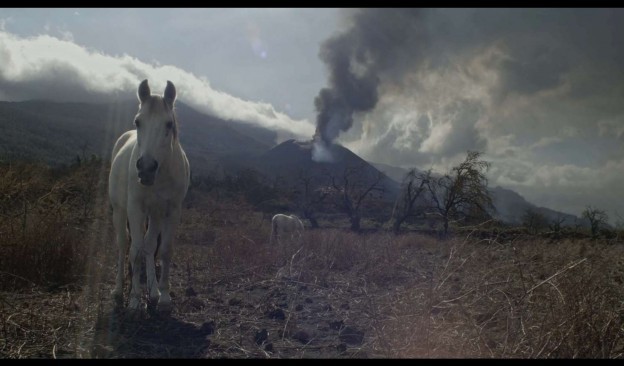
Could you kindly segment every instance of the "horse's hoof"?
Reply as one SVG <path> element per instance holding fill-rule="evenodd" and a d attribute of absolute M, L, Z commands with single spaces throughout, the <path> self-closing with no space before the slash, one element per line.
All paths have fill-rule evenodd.
<path fill-rule="evenodd" d="M 137 321 L 141 319 L 142 317 L 142 310 L 139 308 L 133 308 L 127 307 L 124 312 L 123 315 L 123 319 L 126 321 Z"/>
<path fill-rule="evenodd" d="M 149 298 L 147 303 L 146 308 L 148 313 L 152 314 L 156 311 L 159 298 Z"/>
<path fill-rule="evenodd" d="M 172 303 L 170 302 L 159 302 L 157 308 L 157 309 L 160 314 L 166 314 L 164 315 L 171 314 L 173 307 Z"/>

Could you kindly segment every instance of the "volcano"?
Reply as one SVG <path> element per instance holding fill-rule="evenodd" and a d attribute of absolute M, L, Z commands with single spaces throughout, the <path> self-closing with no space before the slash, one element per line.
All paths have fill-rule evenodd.
<path fill-rule="evenodd" d="M 348 149 L 338 144 L 333 144 L 326 146 L 332 156 L 332 160 L 320 162 L 313 160 L 313 141 L 297 141 L 293 139 L 280 143 L 259 156 L 254 162 L 254 168 L 261 171 L 266 176 L 275 179 L 282 184 L 289 186 L 296 186 L 302 175 L 319 177 L 318 182 L 324 182 L 324 178 L 331 176 L 341 180 L 348 169 L 354 169 L 358 171 L 357 177 L 365 181 L 365 185 L 376 178 L 378 174 L 382 175 L 380 183 L 385 192 L 383 196 L 384 200 L 394 200 L 399 191 L 399 184 L 387 176 L 372 165 Z"/>

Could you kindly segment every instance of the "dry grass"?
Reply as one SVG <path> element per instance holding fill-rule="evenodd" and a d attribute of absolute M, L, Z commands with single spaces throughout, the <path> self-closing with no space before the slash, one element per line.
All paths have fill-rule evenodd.
<path fill-rule="evenodd" d="M 110 295 L 114 280 L 115 251 L 105 190 L 102 182 L 107 169 L 93 165 L 58 174 L 35 167 L 2 172 L 2 247 L 3 251 L 0 302 L 0 358 L 141 358 L 164 357 L 199 358 L 420 358 L 459 357 L 498 358 L 621 358 L 624 351 L 624 272 L 622 243 L 585 240 L 552 241 L 529 237 L 503 242 L 466 235 L 442 241 L 415 233 L 396 236 L 386 232 L 359 234 L 336 228 L 307 231 L 300 242 L 285 241 L 269 247 L 270 221 L 241 199 L 193 189 L 189 194 L 178 234 L 171 276 L 174 310 L 170 317 L 145 312 L 142 319 L 131 321 L 113 307 Z M 30 209 L 23 217 L 23 202 Z"/>
<path fill-rule="evenodd" d="M 95 162 L 90 164 L 63 172 L 40 166 L 20 163 L 0 167 L 0 201 L 1 205 L 0 240 L 3 255 L 0 259 L 0 289 L 5 290 L 17 289 L 34 285 L 45 286 L 56 286 L 74 282 L 84 273 L 86 262 L 78 259 L 86 257 L 89 248 L 82 243 L 87 235 L 88 225 L 94 221 L 94 206 L 97 191 L 103 189 L 98 178 L 105 168 L 100 164 Z"/>
<path fill-rule="evenodd" d="M 621 358 L 624 345 L 623 336 L 621 272 L 605 270 L 621 268 L 621 247 L 607 247 L 597 244 L 585 249 L 585 254 L 580 256 L 581 248 L 588 243 L 563 242 L 555 244 L 531 241 L 503 244 L 478 242 L 457 239 L 439 243 L 437 250 L 417 249 L 405 257 L 427 258 L 414 266 L 412 279 L 400 287 L 381 289 L 372 308 L 377 324 L 371 346 L 383 357 L 460 357 L 531 358 Z M 394 267 L 398 273 L 402 272 L 400 267 Z"/>

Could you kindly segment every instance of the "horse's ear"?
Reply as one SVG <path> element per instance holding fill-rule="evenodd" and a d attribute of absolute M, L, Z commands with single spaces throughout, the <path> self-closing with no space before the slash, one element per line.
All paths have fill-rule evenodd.
<path fill-rule="evenodd" d="M 164 98 L 165 102 L 169 105 L 172 109 L 176 98 L 176 90 L 174 85 L 171 81 L 167 81 L 167 85 L 165 89 L 164 96 Z"/>
<path fill-rule="evenodd" d="M 151 92 L 148 84 L 148 80 L 146 79 L 141 82 L 139 86 L 137 95 L 141 103 L 143 103 L 151 96 Z"/>

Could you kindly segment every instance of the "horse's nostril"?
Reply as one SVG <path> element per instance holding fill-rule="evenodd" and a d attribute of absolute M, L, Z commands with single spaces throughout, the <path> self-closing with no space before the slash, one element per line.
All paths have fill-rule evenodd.
<path fill-rule="evenodd" d="M 138 171 L 141 172 L 150 173 L 154 173 L 158 169 L 158 165 L 159 165 L 157 161 L 150 159 L 147 160 L 147 163 L 142 157 L 137 160 L 136 166 Z"/>

